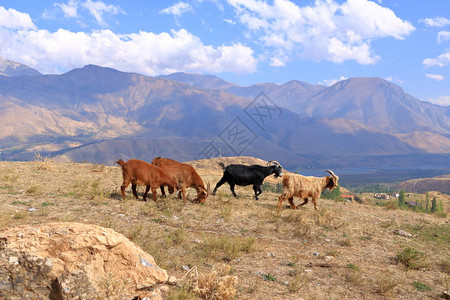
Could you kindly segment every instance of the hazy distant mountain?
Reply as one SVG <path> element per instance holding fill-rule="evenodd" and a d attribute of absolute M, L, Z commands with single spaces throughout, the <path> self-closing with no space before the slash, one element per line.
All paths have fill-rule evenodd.
<path fill-rule="evenodd" d="M 315 118 L 346 118 L 377 129 L 391 133 L 408 133 L 418 131 L 430 131 L 448 135 L 450 131 L 450 107 L 444 107 L 419 100 L 404 92 L 399 86 L 380 78 L 351 78 L 339 82 L 329 87 L 318 85 L 313 85 L 301 81 L 293 80 L 281 85 L 266 83 L 242 87 L 236 85 L 222 88 L 228 92 L 251 100 L 262 92 L 266 93 L 272 101 L 279 105 L 299 114 Z M 186 74 L 179 80 L 187 84 L 191 84 L 190 74 Z"/>
<path fill-rule="evenodd" d="M 150 160 L 153 156 L 162 155 L 182 160 L 196 159 L 207 144 L 213 142 L 228 156 L 238 154 L 225 143 L 224 138 L 234 139 L 233 132 L 225 130 L 238 119 L 245 125 L 254 139 L 241 154 L 256 156 L 267 160 L 276 159 L 290 166 L 317 165 L 308 156 L 406 155 L 429 153 L 450 153 L 449 115 L 445 107 L 424 103 L 405 93 L 397 86 L 378 78 L 353 78 L 329 87 L 294 81 L 281 85 L 268 83 L 246 87 L 240 87 L 214 76 L 180 73 L 155 78 L 138 74 L 121 72 L 114 69 L 90 65 L 59 75 L 21 76 L 8 77 L 0 76 L 0 159 L 30 159 L 36 151 L 70 160 L 86 160 L 99 163 L 111 163 L 120 156 L 125 159 L 135 157 Z M 283 110 L 261 129 L 244 111 L 254 97 L 263 91 Z M 264 112 L 264 107 L 259 107 L 260 112 Z"/>
<path fill-rule="evenodd" d="M 398 86 L 388 81 L 378 78 L 353 78 L 341 81 L 326 89 L 314 97 L 310 99 L 306 114 L 313 117 L 344 118 L 353 120 L 365 125 L 390 133 L 408 133 L 420 131 L 425 131 L 436 132 L 446 134 L 450 133 L 450 111 L 444 107 L 419 100 L 406 93 Z"/>
<path fill-rule="evenodd" d="M 252 100 L 263 92 L 276 104 L 298 113 L 302 113 L 307 105 L 305 102 L 326 88 L 325 86 L 319 85 L 312 85 L 308 83 L 296 80 L 290 81 L 284 84 L 266 83 L 262 83 L 243 87 L 223 80 L 213 75 L 207 75 L 184 73 L 172 73 L 174 74 L 160 76 L 161 78 L 165 78 L 201 88 L 208 89 L 217 89 L 224 90 L 235 95 Z"/>
<path fill-rule="evenodd" d="M 37 76 L 42 74 L 38 71 L 28 66 L 12 61 L 5 59 L 7 58 L 0 57 L 0 75 L 7 76 Z"/>
<path fill-rule="evenodd" d="M 218 77 L 213 75 L 194 74 L 190 73 L 178 72 L 173 74 L 157 76 L 160 78 L 163 78 L 183 83 L 200 88 L 205 89 L 223 90 L 237 85 L 226 81 Z"/>

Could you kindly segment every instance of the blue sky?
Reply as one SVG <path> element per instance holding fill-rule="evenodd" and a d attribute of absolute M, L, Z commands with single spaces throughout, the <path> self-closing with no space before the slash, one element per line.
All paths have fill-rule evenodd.
<path fill-rule="evenodd" d="M 330 85 L 336 81 L 352 77 L 382 77 L 400 86 L 407 92 L 419 99 L 450 106 L 450 1 L 446 0 L 339 0 L 296 1 L 280 0 L 210 0 L 179 1 L 61 0 L 51 1 L 1 0 L 0 5 L 0 56 L 28 65 L 44 73 L 61 73 L 89 64 L 111 67 L 124 71 L 154 76 L 181 71 L 195 73 L 212 74 L 243 86 L 264 82 L 284 83 L 294 79 L 314 84 Z"/>

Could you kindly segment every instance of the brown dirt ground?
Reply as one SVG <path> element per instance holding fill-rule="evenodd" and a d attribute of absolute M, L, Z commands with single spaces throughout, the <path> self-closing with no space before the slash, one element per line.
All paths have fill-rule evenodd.
<path fill-rule="evenodd" d="M 232 197 L 227 184 L 220 188 L 216 196 L 210 196 L 205 204 L 184 203 L 173 195 L 156 203 L 135 201 L 128 186 L 126 200 L 120 200 L 121 170 L 116 166 L 69 163 L 61 164 L 44 160 L 32 162 L 0 162 L 0 228 L 22 224 L 36 224 L 58 221 L 89 223 L 111 228 L 123 234 L 154 256 L 159 265 L 179 279 L 186 273 L 182 266 L 197 266 L 200 274 L 207 274 L 219 265 L 226 264 L 231 268 L 230 274 L 238 277 L 235 299 L 434 299 L 450 287 L 450 222 L 448 217 L 378 206 L 320 199 L 318 212 L 309 204 L 295 211 L 284 206 L 282 210 L 276 209 L 278 195 L 267 191 L 262 194 L 260 201 L 252 200 L 252 187 L 237 187 L 238 200 Z M 408 246 L 422 252 L 425 264 L 419 269 L 408 270 L 394 259 Z M 222 174 L 216 158 L 212 160 L 192 162 L 202 177 L 214 186 Z M 262 160 L 248 158 L 224 159 L 225 164 L 235 162 L 265 164 Z M 179 288 L 173 287 L 167 297 L 173 299 L 193 299 L 181 293 Z M 396 228 L 418 235 L 412 239 L 392 234 Z M 449 196 L 433 193 L 442 201 L 447 212 L 450 205 Z M 413 286 L 414 282 L 426 284 L 431 290 L 421 292 Z M 195 198 L 194 190 L 189 189 L 188 199 Z M 272 184 L 277 182 L 272 175 L 269 180 Z M 251 245 L 245 248 L 242 243 Z"/>

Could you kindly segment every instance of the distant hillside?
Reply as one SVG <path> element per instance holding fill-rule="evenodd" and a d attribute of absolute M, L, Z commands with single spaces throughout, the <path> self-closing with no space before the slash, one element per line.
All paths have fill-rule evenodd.
<path fill-rule="evenodd" d="M 417 99 L 403 91 L 399 86 L 380 78 L 360 77 L 362 78 L 352 78 L 341 81 L 329 87 L 293 80 L 281 85 L 270 83 L 265 83 L 244 87 L 223 85 L 223 89 L 231 93 L 245 98 L 252 99 L 262 92 L 266 93 L 277 105 L 284 107 L 303 116 L 307 116 L 315 118 L 340 118 L 349 119 L 370 127 L 390 133 L 408 133 L 425 131 L 441 133 L 448 136 L 450 132 L 450 107 L 444 107 Z M 182 77 L 173 76 L 173 79 L 190 85 L 198 75 L 183 73 Z M 206 78 L 203 82 L 209 82 Z M 197 82 L 195 86 L 200 86 Z"/>
<path fill-rule="evenodd" d="M 178 72 L 173 74 L 157 76 L 158 78 L 162 78 L 187 84 L 196 87 L 204 89 L 221 90 L 225 90 L 232 87 L 237 86 L 234 84 L 226 81 L 218 77 L 213 75 L 194 74 L 190 73 Z"/>
<path fill-rule="evenodd" d="M 351 79 L 341 81 L 328 88 L 317 95 L 310 100 L 306 114 L 315 117 L 344 118 L 353 120 L 367 126 L 390 133 L 404 133 L 421 132 L 426 131 L 435 133 L 450 134 L 450 115 L 448 110 L 444 107 L 419 100 L 406 93 L 398 86 L 380 78 L 349 78 Z"/>
<path fill-rule="evenodd" d="M 38 152 L 58 160 L 73 161 L 90 161 L 96 163 L 112 163 L 120 157 L 150 159 L 155 156 L 163 155 L 184 161 L 205 158 L 205 148 L 212 143 L 221 156 L 248 155 L 267 160 L 277 160 L 291 169 L 327 168 L 332 160 L 341 167 L 357 167 L 356 162 L 360 163 L 372 156 L 436 154 L 450 153 L 449 110 L 444 107 L 423 102 L 405 93 L 400 87 L 379 78 L 352 78 L 328 87 L 310 84 L 294 80 L 282 85 L 270 83 L 241 87 L 211 75 L 179 73 L 160 77 L 152 77 L 91 65 L 59 75 L 16 76 L 0 76 L 0 158 L 6 160 L 29 160 Z M 404 167 L 410 167 L 421 163 L 414 158 L 404 163 Z M 262 92 L 268 97 L 264 102 L 252 100 Z M 381 167 L 376 161 L 371 166 Z"/>
<path fill-rule="evenodd" d="M 429 191 L 438 191 L 442 193 L 450 194 L 450 175 L 442 175 L 437 177 L 429 178 L 423 178 L 413 179 L 397 184 L 396 187 L 399 190 L 404 190 L 409 192 L 422 193 Z"/>
<path fill-rule="evenodd" d="M 38 71 L 28 66 L 12 61 L 5 59 L 7 58 L 0 57 L 0 75 L 7 76 L 38 76 L 42 74 Z"/>

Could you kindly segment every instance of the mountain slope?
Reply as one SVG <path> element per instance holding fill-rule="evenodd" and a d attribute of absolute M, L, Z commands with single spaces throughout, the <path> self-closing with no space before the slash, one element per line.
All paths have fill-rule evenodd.
<path fill-rule="evenodd" d="M 0 105 L 2 109 L 0 123 L 0 150 L 2 159 L 28 159 L 34 149 L 54 149 L 58 152 L 43 153 L 63 157 L 68 160 L 93 160 L 100 163 L 114 161 L 118 156 L 129 157 L 138 156 L 143 159 L 163 153 L 167 156 L 182 160 L 196 159 L 208 143 L 213 143 L 222 150 L 222 155 L 252 155 L 268 160 L 281 160 L 292 166 L 301 166 L 303 155 L 390 155 L 450 152 L 450 140 L 447 136 L 445 108 L 434 105 L 426 106 L 420 101 L 406 94 L 399 88 L 379 79 L 355 79 L 330 87 L 316 86 L 298 81 L 291 81 L 283 85 L 264 84 L 241 88 L 215 77 L 186 74 L 175 75 L 202 88 L 160 77 L 151 77 L 90 65 L 60 75 L 21 76 L 11 77 L 0 76 Z M 231 90 L 246 96 L 264 91 L 276 105 L 300 108 L 300 114 L 283 108 L 269 118 L 267 108 L 261 103 L 232 94 Z M 246 146 L 246 137 L 237 136 L 244 128 L 252 139 Z M 257 120 L 264 120 L 264 127 L 258 127 Z M 73 149 L 63 147 L 65 145 L 76 145 Z M 240 128 L 236 127 L 236 120 L 242 123 Z M 439 117 L 438 121 L 431 120 L 432 116 Z M 62 145 L 56 149 L 49 144 Z M 205 87 L 220 86 L 216 90 Z M 366 103 L 375 103 L 377 109 Z M 236 152 L 236 146 L 242 147 Z"/>
<path fill-rule="evenodd" d="M 38 71 L 30 67 L 7 59 L 2 57 L 0 57 L 0 75 L 7 76 L 38 76 L 42 74 Z"/>
<path fill-rule="evenodd" d="M 404 92 L 399 86 L 380 78 L 372 78 L 362 77 L 360 78 L 352 78 L 341 81 L 329 87 L 318 85 L 312 85 L 301 81 L 293 80 L 281 85 L 270 83 L 259 84 L 245 87 L 241 87 L 236 85 L 224 88 L 227 92 L 249 99 L 253 99 L 263 92 L 276 104 L 299 114 L 315 118 L 346 118 L 388 133 L 409 133 L 417 131 L 426 131 L 450 135 L 450 107 L 444 107 L 419 100 Z M 180 80 L 187 84 L 191 84 L 190 74 L 185 74 Z"/>
<path fill-rule="evenodd" d="M 311 99 L 306 114 L 310 116 L 319 117 L 334 117 L 351 119 L 360 123 L 386 132 L 395 133 L 409 133 L 417 131 L 423 131 L 438 132 L 446 134 L 450 133 L 450 116 L 444 107 L 421 101 L 407 94 L 398 86 L 380 78 L 353 78 L 341 81 L 323 91 Z"/>
<path fill-rule="evenodd" d="M 187 84 L 196 87 L 204 89 L 223 90 L 237 85 L 226 81 L 218 77 L 213 75 L 194 74 L 190 73 L 178 72 L 172 74 L 158 76 L 158 78 L 162 78 Z"/>

